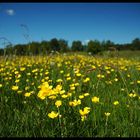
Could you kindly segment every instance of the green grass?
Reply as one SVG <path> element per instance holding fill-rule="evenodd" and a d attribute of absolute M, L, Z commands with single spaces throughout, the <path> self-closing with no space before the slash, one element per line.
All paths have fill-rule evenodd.
<path fill-rule="evenodd" d="M 139 137 L 140 135 L 140 95 L 140 69 L 139 52 L 119 52 L 118 57 L 114 56 L 107 56 L 107 54 L 102 55 L 90 56 L 87 54 L 67 54 L 65 55 L 59 54 L 51 56 L 35 56 L 15 57 L 12 59 L 5 60 L 5 58 L 0 59 L 0 83 L 3 87 L 0 87 L 0 137 Z M 48 82 L 50 86 L 52 86 L 54 90 L 57 85 L 61 85 L 62 87 L 61 91 L 65 89 L 65 93 L 55 95 L 56 99 L 53 99 L 48 96 L 43 100 L 37 96 L 40 90 L 39 86 L 44 82 Z M 79 99 L 79 95 L 83 95 L 85 93 L 89 93 L 89 96 L 84 96 L 79 105 L 75 106 L 70 106 L 68 102 Z M 81 116 L 79 110 L 85 107 L 90 107 L 90 111 L 86 116 L 85 120 L 81 122 Z M 53 119 L 49 118 L 48 114 L 52 111 L 59 112 L 59 116 Z M 62 104 L 58 109 L 55 105 L 56 100 L 61 100 Z M 75 90 L 70 89 L 70 85 L 74 84 L 79 83 L 79 86 L 75 86 Z M 95 96 L 99 98 L 99 102 L 95 103 L 91 99 Z M 17 85 L 19 89 L 16 91 L 12 90 L 12 86 Z M 29 97 L 25 97 L 26 92 L 33 92 Z M 67 95 L 71 92 L 71 96 L 65 98 L 61 95 Z M 76 76 L 76 69 L 81 75 L 80 77 Z M 86 82 L 83 81 L 89 76 L 90 81 Z M 104 112 L 109 112 L 110 116 L 106 117 Z M 118 101 L 119 105 L 113 105 L 114 101 Z M 21 71 L 21 67 L 25 67 L 25 71 Z M 58 79 L 62 79 L 62 82 L 57 82 Z M 67 77 L 71 77 L 71 79 L 67 81 Z M 65 73 L 61 73 L 62 69 Z M 14 82 L 19 79 L 19 82 Z M 32 71 L 36 69 L 36 72 Z M 44 73 L 48 72 L 48 74 Z M 21 93 L 17 92 L 21 91 Z"/>

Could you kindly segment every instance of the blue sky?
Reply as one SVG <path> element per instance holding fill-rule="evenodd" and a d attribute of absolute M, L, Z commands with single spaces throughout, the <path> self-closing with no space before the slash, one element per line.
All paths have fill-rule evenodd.
<path fill-rule="evenodd" d="M 67 40 L 70 45 L 73 40 L 79 40 L 84 43 L 91 39 L 94 40 L 96 39 L 100 41 L 107 40 L 109 39 L 115 43 L 130 43 L 134 38 L 139 37 L 140 39 L 140 3 L 0 3 L 0 37 L 6 37 L 10 42 L 14 44 L 21 43 L 26 43 L 28 42 L 22 34 L 27 34 L 26 28 L 19 26 L 22 24 L 27 25 L 29 30 L 30 40 L 32 41 L 36 41 L 49 40 L 53 38 L 63 39 Z M 4 40 L 0 39 L 0 47 L 3 47 Z"/>

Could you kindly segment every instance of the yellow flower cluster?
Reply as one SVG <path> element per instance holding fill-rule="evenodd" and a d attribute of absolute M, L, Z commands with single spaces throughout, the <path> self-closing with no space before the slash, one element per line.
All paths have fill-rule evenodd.
<path fill-rule="evenodd" d="M 82 111 L 80 108 L 79 112 L 81 116 L 81 121 L 84 121 L 89 113 L 90 111 L 90 107 L 85 107 Z"/>
<path fill-rule="evenodd" d="M 41 86 L 41 88 L 37 96 L 41 99 L 43 100 L 47 97 L 54 99 L 57 95 L 58 94 L 64 94 L 65 92 L 65 90 L 62 90 L 62 86 L 61 85 L 57 85 L 56 88 L 53 88 L 53 86 L 50 86 L 48 82 L 44 82 Z"/>

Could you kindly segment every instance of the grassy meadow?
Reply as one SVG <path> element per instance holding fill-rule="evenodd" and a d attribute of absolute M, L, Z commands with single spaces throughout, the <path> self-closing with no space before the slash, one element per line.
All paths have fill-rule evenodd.
<path fill-rule="evenodd" d="M 57 54 L 45 56 L 18 56 L 0 57 L 0 117 L 1 115 L 0 124 L 0 137 L 139 137 L 140 135 L 140 52 L 120 51 L 122 52 L 107 52 L 101 55 L 92 56 L 85 53 L 75 53 Z"/>

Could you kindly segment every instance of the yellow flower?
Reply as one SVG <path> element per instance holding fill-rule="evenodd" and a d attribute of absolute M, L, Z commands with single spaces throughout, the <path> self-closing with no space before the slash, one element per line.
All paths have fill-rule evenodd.
<path fill-rule="evenodd" d="M 96 69 L 96 66 L 92 65 L 92 69 Z"/>
<path fill-rule="evenodd" d="M 80 108 L 79 112 L 81 116 L 85 116 L 86 115 L 90 112 L 90 108 L 89 107 L 85 107 L 82 111 Z"/>
<path fill-rule="evenodd" d="M 71 100 L 69 103 L 70 106 L 73 106 L 73 102 Z"/>
<path fill-rule="evenodd" d="M 22 91 L 18 90 L 20 91 L 17 91 L 18 94 L 22 93 Z"/>
<path fill-rule="evenodd" d="M 108 70 L 105 72 L 108 74 L 112 73 Z"/>
<path fill-rule="evenodd" d="M 81 73 L 77 73 L 76 76 L 79 77 L 81 76 Z"/>
<path fill-rule="evenodd" d="M 30 74 L 32 73 L 27 73 L 28 76 L 32 75 Z"/>
<path fill-rule="evenodd" d="M 138 80 L 137 83 L 140 84 L 140 80 Z"/>
<path fill-rule="evenodd" d="M 46 70 L 45 75 L 48 75 L 50 73 L 47 71 Z"/>
<path fill-rule="evenodd" d="M 17 83 L 21 80 L 18 79 L 14 82 Z"/>
<path fill-rule="evenodd" d="M 89 96 L 89 93 L 84 93 L 84 96 Z"/>
<path fill-rule="evenodd" d="M 61 100 L 57 100 L 55 103 L 56 106 L 58 107 L 62 105 L 62 101 Z"/>
<path fill-rule="evenodd" d="M 86 121 L 84 120 L 88 117 L 85 116 L 81 116 L 81 121 Z"/>
<path fill-rule="evenodd" d="M 28 85 L 26 88 L 25 86 L 25 90 L 28 90 L 29 89 Z"/>
<path fill-rule="evenodd" d="M 130 82 L 131 85 L 135 84 L 133 83 L 135 82 Z"/>
<path fill-rule="evenodd" d="M 80 85 L 79 83 L 75 83 L 74 86 L 76 86 L 76 87 Z"/>
<path fill-rule="evenodd" d="M 18 74 L 20 72 L 16 71 L 15 70 L 15 74 Z"/>
<path fill-rule="evenodd" d="M 2 86 L 2 84 L 0 84 L 0 89 Z"/>
<path fill-rule="evenodd" d="M 72 93 L 67 93 L 67 94 L 69 97 L 72 96 Z"/>
<path fill-rule="evenodd" d="M 12 90 L 17 91 L 18 90 L 18 86 L 12 86 Z"/>
<path fill-rule="evenodd" d="M 62 86 L 61 85 L 57 85 L 55 89 L 54 90 L 54 91 L 56 94 L 61 92 L 62 88 Z"/>
<path fill-rule="evenodd" d="M 23 95 L 26 97 L 28 97 L 32 94 L 28 92 L 27 92 Z"/>
<path fill-rule="evenodd" d="M 20 70 L 20 71 L 24 71 L 25 69 L 25 67 L 21 67 Z"/>
<path fill-rule="evenodd" d="M 113 103 L 114 105 L 118 105 L 120 103 L 118 101 L 114 101 Z"/>
<path fill-rule="evenodd" d="M 107 112 L 104 113 L 106 117 L 110 116 L 111 113 Z"/>
<path fill-rule="evenodd" d="M 33 69 L 32 72 L 33 73 L 37 72 L 39 70 L 37 69 Z"/>
<path fill-rule="evenodd" d="M 71 80 L 71 77 L 67 77 L 67 81 Z"/>
<path fill-rule="evenodd" d="M 60 79 L 57 79 L 56 83 L 57 82 L 62 82 L 64 80 Z"/>
<path fill-rule="evenodd" d="M 99 102 L 99 98 L 95 96 L 92 98 L 92 102 L 97 103 Z"/>
<path fill-rule="evenodd" d="M 69 104 L 71 106 L 76 106 L 81 104 L 81 100 L 80 99 L 76 100 L 76 98 L 74 101 L 70 101 Z"/>
<path fill-rule="evenodd" d="M 52 91 L 52 86 L 49 86 L 48 82 L 43 83 L 40 87 L 41 87 L 41 88 L 37 96 L 41 99 L 42 99 L 42 100 L 46 98 L 48 96 L 53 94 L 51 93 L 54 93 L 53 89 Z"/>
<path fill-rule="evenodd" d="M 101 78 L 105 78 L 105 76 L 103 75 L 101 75 Z"/>
<path fill-rule="evenodd" d="M 45 81 L 45 79 L 42 79 L 41 82 L 44 83 Z"/>
<path fill-rule="evenodd" d="M 97 77 L 100 78 L 101 78 L 101 74 L 98 74 Z"/>
<path fill-rule="evenodd" d="M 133 97 L 133 93 L 127 94 L 129 95 L 129 97 Z"/>
<path fill-rule="evenodd" d="M 54 95 L 52 95 L 47 98 L 51 99 L 56 99 L 56 96 Z"/>
<path fill-rule="evenodd" d="M 64 94 L 60 96 L 63 98 L 67 98 L 69 96 Z"/>
<path fill-rule="evenodd" d="M 75 88 L 76 87 L 72 86 L 71 85 L 70 90 L 75 90 Z"/>
<path fill-rule="evenodd" d="M 84 95 L 79 95 L 79 98 L 82 99 L 84 98 Z"/>
<path fill-rule="evenodd" d="M 22 76 L 19 74 L 18 73 L 17 78 L 20 78 Z"/>
<path fill-rule="evenodd" d="M 65 92 L 65 90 L 61 90 L 60 93 L 60 94 L 64 94 Z"/>
<path fill-rule="evenodd" d="M 90 81 L 90 78 L 88 77 L 82 81 L 85 83 L 87 82 Z"/>
<path fill-rule="evenodd" d="M 65 72 L 63 71 L 62 69 L 60 72 L 61 74 Z"/>
<path fill-rule="evenodd" d="M 113 80 L 117 82 L 118 80 L 118 78 L 116 78 Z"/>
<path fill-rule="evenodd" d="M 125 91 L 125 89 L 123 88 L 121 88 L 121 91 Z"/>
<path fill-rule="evenodd" d="M 50 113 L 48 113 L 48 117 L 52 118 L 53 119 L 57 117 L 58 115 L 59 114 L 53 111 Z"/>
<path fill-rule="evenodd" d="M 135 93 L 134 92 L 133 97 L 136 97 L 138 95 Z"/>

